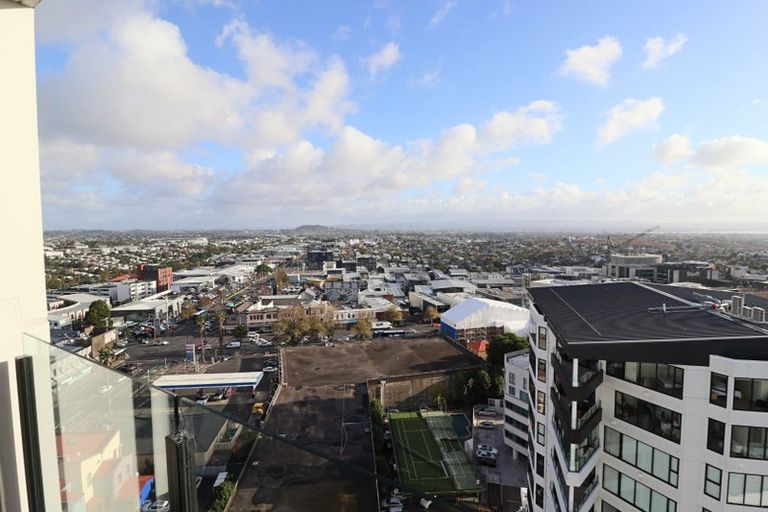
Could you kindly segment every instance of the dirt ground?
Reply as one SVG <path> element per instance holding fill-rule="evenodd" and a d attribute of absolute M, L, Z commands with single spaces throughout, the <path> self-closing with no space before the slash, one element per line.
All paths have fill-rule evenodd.
<path fill-rule="evenodd" d="M 470 368 L 477 367 L 477 359 L 442 338 L 424 338 L 420 339 L 390 339 L 352 343 L 330 347 L 314 346 L 288 348 L 284 350 L 285 382 L 289 385 L 321 385 L 359 383 L 378 378 Z"/>

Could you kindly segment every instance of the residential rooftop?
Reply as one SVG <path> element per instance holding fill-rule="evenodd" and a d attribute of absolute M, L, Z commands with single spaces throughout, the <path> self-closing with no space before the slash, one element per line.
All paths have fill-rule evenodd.
<path fill-rule="evenodd" d="M 530 288 L 529 292 L 539 312 L 543 314 L 559 343 L 563 345 L 566 352 L 574 357 L 655 362 L 655 360 L 685 364 L 706 364 L 710 353 L 739 358 L 768 359 L 768 330 L 717 311 L 699 301 L 684 300 L 685 293 L 672 287 L 654 287 L 634 282 L 592 284 Z"/>

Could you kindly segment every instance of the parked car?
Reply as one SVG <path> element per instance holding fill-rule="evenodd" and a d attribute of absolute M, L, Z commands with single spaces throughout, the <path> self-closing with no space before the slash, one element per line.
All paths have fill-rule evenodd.
<path fill-rule="evenodd" d="M 155 340 L 153 344 L 153 345 L 158 346 L 165 346 L 169 344 L 170 343 L 166 340 Z"/>
<path fill-rule="evenodd" d="M 225 348 L 233 349 L 237 349 L 241 348 L 241 342 L 239 341 L 230 341 L 232 342 L 228 342 L 225 346 Z"/>
<path fill-rule="evenodd" d="M 142 512 L 170 512 L 170 502 L 166 500 L 161 500 L 153 502 L 147 503 L 147 501 L 142 507 Z"/>
<path fill-rule="evenodd" d="M 481 452 L 485 452 L 493 454 L 494 456 L 498 454 L 498 450 L 495 448 L 489 445 L 485 444 L 478 444 L 476 448 L 476 452 L 480 453 Z"/>
<path fill-rule="evenodd" d="M 495 427 L 493 422 L 489 421 L 482 421 L 478 424 L 478 428 L 483 429 L 489 430 L 493 430 Z"/>
<path fill-rule="evenodd" d="M 261 370 L 265 373 L 269 373 L 276 372 L 277 370 L 277 368 L 273 366 L 266 366 Z"/>
<path fill-rule="evenodd" d="M 393 507 L 402 507 L 402 502 L 400 498 L 393 497 L 389 497 L 381 501 L 381 508 L 390 509 Z"/>
<path fill-rule="evenodd" d="M 486 408 L 479 410 L 477 414 L 480 416 L 494 416 L 498 413 L 497 412 L 495 408 Z"/>

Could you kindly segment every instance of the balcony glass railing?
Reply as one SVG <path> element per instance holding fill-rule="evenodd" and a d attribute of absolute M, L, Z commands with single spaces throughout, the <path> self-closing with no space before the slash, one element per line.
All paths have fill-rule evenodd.
<path fill-rule="evenodd" d="M 374 457 L 372 429 L 366 412 L 350 389 L 356 405 L 349 404 L 349 417 L 322 433 L 316 431 L 315 419 L 304 414 L 300 403 L 289 403 L 281 412 L 268 410 L 264 428 L 254 422 L 252 388 L 236 388 L 228 398 L 202 405 L 194 400 L 197 389 L 177 393 L 151 386 L 152 372 L 162 373 L 164 368 L 155 368 L 136 379 L 109 369 L 85 357 L 30 336 L 24 336 L 25 353 L 32 357 L 35 376 L 40 438 L 43 446 L 56 446 L 57 468 L 43 472 L 44 488 L 54 487 L 61 498 L 63 511 L 138 511 L 155 502 L 158 510 L 221 511 L 228 505 L 231 512 L 258 510 L 332 510 L 337 511 L 376 510 L 379 500 L 392 500 L 392 490 L 398 488 L 404 503 L 418 503 L 422 498 L 432 502 L 429 510 L 470 510 L 450 493 L 436 495 L 412 486 L 400 484 L 393 467 L 394 457 L 384 453 Z M 292 436 L 268 428 L 277 414 L 281 425 L 291 425 Z M 457 475 L 444 474 L 444 487 L 449 488 Z"/>
<path fill-rule="evenodd" d="M 597 475 L 593 473 L 592 477 L 582 485 L 574 490 L 574 512 L 583 512 L 582 509 L 589 500 L 598 485 L 599 481 Z"/>

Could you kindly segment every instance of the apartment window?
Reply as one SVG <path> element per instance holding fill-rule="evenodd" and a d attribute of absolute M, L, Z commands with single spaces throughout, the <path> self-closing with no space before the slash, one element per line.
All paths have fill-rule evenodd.
<path fill-rule="evenodd" d="M 762 475 L 733 473 L 729 473 L 727 503 L 751 506 L 759 506 L 764 507 L 768 506 L 768 475 Z"/>
<path fill-rule="evenodd" d="M 537 506 L 539 507 L 543 507 L 544 497 L 544 492 L 543 487 L 539 486 L 541 485 L 536 484 L 535 489 L 535 501 Z"/>
<path fill-rule="evenodd" d="M 745 379 L 735 378 L 733 408 L 739 410 L 747 410 L 768 412 L 768 379 Z"/>
<path fill-rule="evenodd" d="M 727 400 L 728 378 L 727 376 L 716 373 L 711 373 L 710 392 L 710 403 L 723 407 L 727 407 Z"/>
<path fill-rule="evenodd" d="M 666 408 L 617 391 L 615 397 L 615 409 L 614 414 L 617 418 L 671 441 L 679 444 L 682 418 L 679 413 Z"/>
<path fill-rule="evenodd" d="M 682 398 L 684 375 L 684 370 L 670 365 L 651 363 L 623 362 L 608 362 L 606 369 L 608 375 L 678 398 Z"/>
<path fill-rule="evenodd" d="M 708 464 L 705 466 L 705 477 L 704 492 L 709 496 L 719 501 L 721 494 L 722 470 Z"/>
<path fill-rule="evenodd" d="M 603 488 L 633 506 L 645 512 L 676 512 L 676 502 L 670 499 L 658 492 L 607 465 L 603 464 Z"/>
<path fill-rule="evenodd" d="M 725 423 L 710 418 L 708 421 L 708 427 L 707 448 L 722 455 L 724 451 L 724 445 Z"/>
<path fill-rule="evenodd" d="M 537 424 L 537 443 L 543 446 L 545 445 L 545 426 L 543 423 L 539 422 Z"/>
<path fill-rule="evenodd" d="M 538 332 L 537 345 L 539 349 L 546 350 L 547 348 L 547 329 L 544 327 L 539 327 Z"/>
<path fill-rule="evenodd" d="M 605 426 L 605 452 L 677 488 L 679 476 L 679 459 L 663 451 L 648 445 L 616 430 Z"/>
<path fill-rule="evenodd" d="M 528 416 L 528 409 L 515 404 L 509 401 L 505 401 L 505 407 L 509 409 L 522 416 Z"/>
<path fill-rule="evenodd" d="M 527 425 L 509 416 L 505 416 L 505 419 L 506 423 L 524 432 L 527 430 Z"/>
<path fill-rule="evenodd" d="M 539 414 L 546 415 L 546 394 L 542 391 L 536 391 L 537 401 L 537 410 Z"/>
<path fill-rule="evenodd" d="M 536 471 L 539 476 L 544 477 L 544 456 L 540 454 L 536 454 Z"/>
<path fill-rule="evenodd" d="M 604 501 L 603 500 L 602 507 L 602 512 L 622 512 L 622 511 Z"/>
<path fill-rule="evenodd" d="M 768 445 L 767 441 L 768 435 L 768 429 L 763 427 L 739 426 L 733 425 L 731 432 L 731 436 L 730 453 L 732 457 L 746 458 L 762 460 L 768 460 Z"/>
<path fill-rule="evenodd" d="M 546 382 L 546 371 L 547 365 L 545 359 L 539 358 L 537 362 L 537 377 L 539 381 Z"/>

